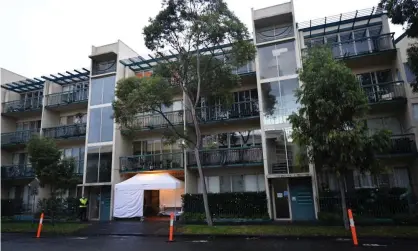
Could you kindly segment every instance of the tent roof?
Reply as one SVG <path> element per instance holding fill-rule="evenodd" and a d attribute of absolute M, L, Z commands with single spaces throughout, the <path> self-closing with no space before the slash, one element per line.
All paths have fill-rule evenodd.
<path fill-rule="evenodd" d="M 149 174 L 138 174 L 122 182 L 115 185 L 116 188 L 121 189 L 130 189 L 149 190 L 172 189 L 184 188 L 184 182 L 177 179 L 167 173 L 153 173 Z"/>

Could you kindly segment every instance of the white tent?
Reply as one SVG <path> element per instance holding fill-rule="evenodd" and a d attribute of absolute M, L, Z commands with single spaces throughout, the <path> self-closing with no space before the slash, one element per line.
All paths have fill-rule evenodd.
<path fill-rule="evenodd" d="M 181 189 L 185 186 L 183 182 L 166 173 L 158 173 L 156 174 L 138 174 L 125 181 L 122 182 L 115 185 L 114 204 L 113 217 L 122 218 L 143 217 L 144 190 Z"/>

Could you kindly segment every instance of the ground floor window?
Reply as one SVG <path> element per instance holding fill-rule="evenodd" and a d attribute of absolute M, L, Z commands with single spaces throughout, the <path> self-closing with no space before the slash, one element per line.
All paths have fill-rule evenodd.
<path fill-rule="evenodd" d="M 265 191 L 265 180 L 263 174 L 259 174 L 257 175 L 233 175 L 215 176 L 211 176 L 205 177 L 207 189 L 208 193 L 217 193 L 240 192 L 254 192 Z M 201 193 L 202 189 L 201 183 L 199 178 L 198 181 L 198 192 Z"/>
<path fill-rule="evenodd" d="M 391 187 L 409 188 L 409 177 L 407 168 L 393 168 L 393 169 L 385 173 L 374 175 L 369 172 L 361 173 L 357 170 L 353 171 L 354 185 L 355 189 L 366 188 L 376 188 Z"/>

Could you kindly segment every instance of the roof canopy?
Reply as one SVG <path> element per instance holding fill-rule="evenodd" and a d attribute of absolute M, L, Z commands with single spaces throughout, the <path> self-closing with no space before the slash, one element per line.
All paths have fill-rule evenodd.
<path fill-rule="evenodd" d="M 80 82 L 89 81 L 90 77 L 90 71 L 82 67 L 82 71 L 74 70 L 75 73 L 70 73 L 72 72 L 67 71 L 63 75 L 62 73 L 58 73 L 59 77 L 55 75 L 51 74 L 47 77 L 48 76 L 42 76 L 42 78 L 53 82 L 61 85 L 65 85 Z"/>
<path fill-rule="evenodd" d="M 45 81 L 35 78 L 34 79 L 30 79 L 22 80 L 4 84 L 1 87 L 7 90 L 19 93 L 21 93 L 39 90 L 43 89 Z"/>
<path fill-rule="evenodd" d="M 149 54 L 148 53 L 149 59 L 146 59 L 140 56 L 126 59 L 120 60 L 120 63 L 128 67 L 133 71 L 151 70 L 151 69 L 160 62 L 165 61 L 175 61 L 177 58 L 179 56 L 170 50 L 167 51 L 166 55 L 159 53 L 154 57 Z M 228 49 L 232 45 L 228 43 L 229 44 L 224 44 L 211 47 L 205 46 L 199 50 L 203 53 L 211 54 L 215 56 L 227 54 Z"/>
<path fill-rule="evenodd" d="M 334 26 L 338 26 L 338 31 L 342 24 L 352 24 L 351 28 L 354 29 L 356 22 L 361 21 L 367 20 L 367 25 L 369 25 L 372 18 L 379 17 L 384 13 L 382 8 L 378 7 L 374 7 L 372 8 L 364 9 L 351 12 L 343 13 L 336 15 L 302 22 L 298 24 L 298 29 L 302 31 L 310 31 L 320 29 L 324 29 L 324 33 L 327 27 Z"/>
<path fill-rule="evenodd" d="M 134 176 L 127 180 L 117 184 L 114 186 L 119 190 L 149 190 L 172 189 L 184 188 L 184 182 L 177 179 L 167 173 L 152 173 L 148 174 L 138 174 Z"/>

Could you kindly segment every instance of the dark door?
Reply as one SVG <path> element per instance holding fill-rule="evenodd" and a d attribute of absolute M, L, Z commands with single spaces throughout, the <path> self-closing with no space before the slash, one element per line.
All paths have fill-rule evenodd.
<path fill-rule="evenodd" d="M 311 177 L 307 177 L 305 178 L 294 178 L 289 180 L 290 195 L 292 214 L 292 221 L 304 221 L 315 220 L 314 204 L 313 200 L 312 187 Z"/>
<path fill-rule="evenodd" d="M 100 221 L 109 221 L 110 219 L 110 210 L 111 190 L 111 186 L 103 186 L 102 188 L 101 186 L 100 203 Z"/>
<path fill-rule="evenodd" d="M 273 188 L 273 193 L 272 195 L 274 199 L 275 214 L 275 218 L 278 219 L 289 219 L 290 217 L 289 205 L 288 196 L 288 180 L 284 178 L 280 179 L 274 179 L 272 180 Z"/>

